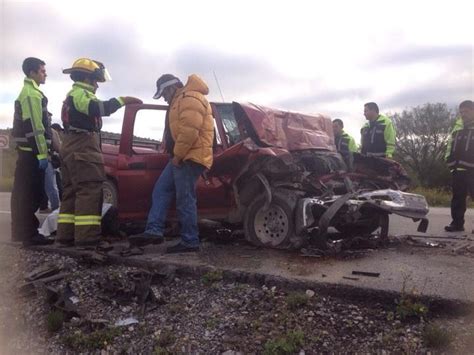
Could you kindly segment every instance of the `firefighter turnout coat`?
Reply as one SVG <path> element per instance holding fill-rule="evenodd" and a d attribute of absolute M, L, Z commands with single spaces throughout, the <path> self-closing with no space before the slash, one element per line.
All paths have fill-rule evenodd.
<path fill-rule="evenodd" d="M 105 178 L 104 164 L 100 144 L 100 131 L 102 124 L 102 116 L 108 116 L 124 105 L 123 98 L 113 98 L 107 101 L 100 101 L 94 94 L 94 87 L 82 82 L 75 82 L 71 90 L 64 101 L 62 111 L 62 118 L 65 130 L 60 153 L 63 184 L 63 198 L 58 219 L 58 230 L 57 239 L 62 243 L 74 241 L 77 245 L 84 244 L 93 244 L 99 241 L 101 234 L 102 185 Z"/>

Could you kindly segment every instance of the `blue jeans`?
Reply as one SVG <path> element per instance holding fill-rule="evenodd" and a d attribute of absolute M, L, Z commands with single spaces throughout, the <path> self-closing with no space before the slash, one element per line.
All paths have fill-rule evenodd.
<path fill-rule="evenodd" d="M 159 178 L 155 184 L 152 195 L 152 206 L 148 216 L 147 224 L 145 232 L 159 236 L 164 236 L 165 224 L 168 210 L 174 197 L 176 198 L 176 208 L 178 217 L 180 224 L 180 232 L 183 244 L 189 247 L 194 247 L 199 246 L 199 235 L 197 223 L 196 188 L 196 183 L 200 175 L 204 170 L 204 166 L 191 162 L 182 162 L 178 168 L 169 161 Z"/>
<path fill-rule="evenodd" d="M 55 210 L 59 208 L 59 193 L 57 185 L 55 172 L 50 161 L 45 171 L 45 181 L 44 185 L 46 194 L 49 200 L 51 209 Z"/>

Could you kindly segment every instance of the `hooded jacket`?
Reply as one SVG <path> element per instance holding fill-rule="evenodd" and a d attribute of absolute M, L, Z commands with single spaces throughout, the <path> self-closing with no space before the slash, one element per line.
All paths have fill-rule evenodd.
<path fill-rule="evenodd" d="M 211 107 L 204 95 L 208 94 L 209 90 L 206 84 L 199 76 L 192 74 L 184 87 L 177 89 L 170 105 L 169 114 L 169 126 L 174 143 L 173 156 L 183 161 L 190 160 L 204 166 L 210 170 L 213 160 L 213 154 L 212 150 L 214 135 L 214 120 Z"/>

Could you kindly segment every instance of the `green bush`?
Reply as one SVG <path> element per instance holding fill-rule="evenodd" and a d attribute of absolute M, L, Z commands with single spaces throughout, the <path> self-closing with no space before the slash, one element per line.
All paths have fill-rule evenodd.
<path fill-rule="evenodd" d="M 114 338 L 121 334 L 121 329 L 117 328 L 103 328 L 105 329 L 98 330 L 88 334 L 85 334 L 80 331 L 74 333 L 66 336 L 63 339 L 64 344 L 70 348 L 77 351 L 81 351 L 85 350 L 88 351 L 99 350 L 104 348 L 111 343 Z"/>
<path fill-rule="evenodd" d="M 425 196 L 429 206 L 432 207 L 449 207 L 451 202 L 452 195 L 450 190 L 444 189 L 430 188 L 418 187 L 410 190 L 409 192 Z M 474 208 L 474 202 L 472 199 L 468 201 L 468 208 Z"/>
<path fill-rule="evenodd" d="M 428 313 L 428 309 L 423 303 L 412 300 L 408 295 L 402 295 L 401 299 L 397 300 L 396 313 L 398 317 L 402 320 L 413 318 L 421 318 Z"/>
<path fill-rule="evenodd" d="M 273 340 L 267 341 L 264 348 L 264 355 L 287 355 L 296 353 L 299 349 L 304 343 L 304 333 L 299 330 L 294 331 L 290 331 L 286 336 Z"/>
<path fill-rule="evenodd" d="M 427 347 L 439 349 L 440 348 L 444 348 L 448 347 L 451 343 L 453 339 L 453 334 L 447 330 L 443 329 L 436 325 L 428 324 L 425 328 L 422 335 L 423 340 Z"/>
<path fill-rule="evenodd" d="M 202 276 L 202 280 L 204 284 L 209 285 L 210 285 L 216 282 L 222 281 L 223 277 L 223 272 L 220 270 L 216 270 L 214 271 L 210 271 L 206 273 Z"/>
<path fill-rule="evenodd" d="M 53 333 L 58 331 L 62 328 L 64 321 L 64 315 L 62 311 L 58 310 L 52 310 L 47 316 L 47 328 L 50 333 Z"/>
<path fill-rule="evenodd" d="M 287 304 L 288 308 L 294 310 L 307 304 L 309 300 L 309 297 L 303 292 L 292 292 L 286 296 L 285 300 Z"/>
<path fill-rule="evenodd" d="M 0 192 L 8 192 L 12 191 L 14 177 L 3 177 L 1 178 L 0 179 Z"/>

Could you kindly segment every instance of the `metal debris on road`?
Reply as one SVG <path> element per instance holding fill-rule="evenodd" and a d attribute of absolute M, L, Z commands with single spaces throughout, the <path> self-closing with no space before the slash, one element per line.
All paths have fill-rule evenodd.
<path fill-rule="evenodd" d="M 117 320 L 114 325 L 117 326 L 126 326 L 134 324 L 138 324 L 139 322 L 136 318 L 132 317 L 128 317 L 128 318 Z"/>
<path fill-rule="evenodd" d="M 26 281 L 32 281 L 50 276 L 54 275 L 59 273 L 61 269 L 59 267 L 52 265 L 47 265 L 38 268 L 29 273 L 25 278 Z"/>
<path fill-rule="evenodd" d="M 358 275 L 372 277 L 379 277 L 380 275 L 380 273 L 374 272 L 357 271 L 352 271 L 353 276 L 354 275 Z"/>
<path fill-rule="evenodd" d="M 417 247 L 439 248 L 447 246 L 446 245 L 446 244 L 442 242 L 436 242 L 424 241 L 416 239 L 412 237 L 408 236 L 406 239 L 406 241 L 409 245 Z"/>
<path fill-rule="evenodd" d="M 354 277 L 342 276 L 343 279 L 346 279 L 356 281 L 360 279 L 355 277 Z"/>

